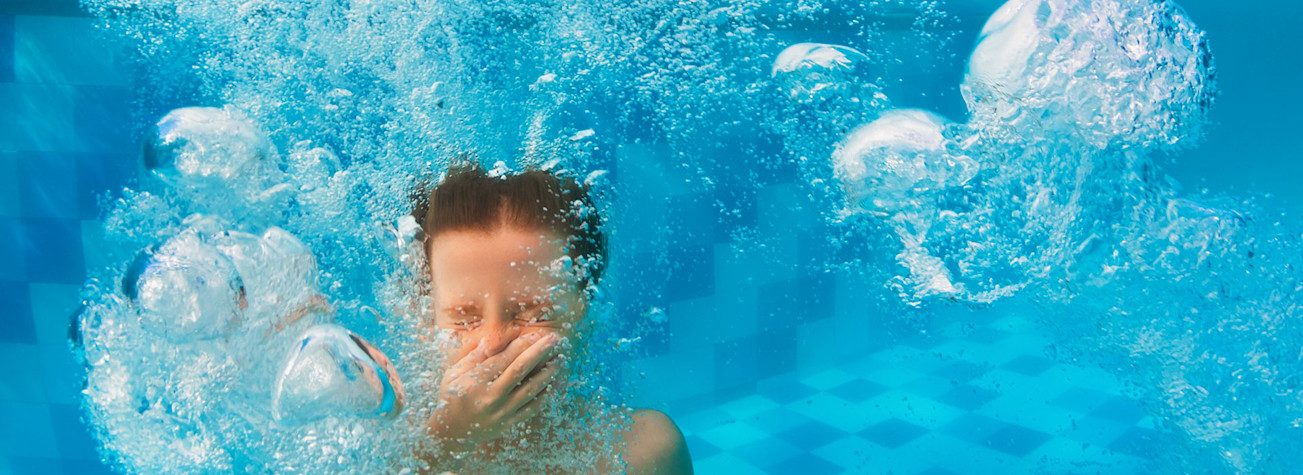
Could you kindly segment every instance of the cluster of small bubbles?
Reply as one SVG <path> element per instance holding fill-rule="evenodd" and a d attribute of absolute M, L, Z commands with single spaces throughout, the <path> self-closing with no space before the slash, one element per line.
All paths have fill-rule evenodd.
<path fill-rule="evenodd" d="M 947 188 L 961 186 L 976 174 L 978 165 L 968 156 L 949 154 L 944 131 L 950 121 L 929 111 L 913 109 L 894 109 L 883 113 L 879 118 L 852 131 L 836 148 L 832 155 L 834 176 L 842 185 L 847 205 L 856 209 L 848 213 L 864 211 L 883 216 L 889 216 L 927 207 L 922 201 L 935 201 L 937 193 Z"/>
<path fill-rule="evenodd" d="M 1043 306 L 1063 356 L 1116 369 L 1164 430 L 1161 444 L 1174 444 L 1160 462 L 1183 469 L 1257 473 L 1282 472 L 1297 464 L 1301 404 L 1298 374 L 1303 374 L 1297 343 L 1303 334 L 1293 299 L 1303 280 L 1297 258 L 1303 246 L 1297 231 L 1255 208 L 1252 201 L 1184 195 L 1155 171 L 1153 156 L 1188 146 L 1197 138 L 1215 92 L 1213 63 L 1202 34 L 1176 5 L 1166 0 L 1011 0 L 998 10 L 985 25 L 970 60 L 962 90 L 972 115 L 966 124 L 952 124 L 918 113 L 908 122 L 891 110 L 844 136 L 829 162 L 850 216 L 872 216 L 898 238 L 900 271 L 893 283 L 904 301 L 916 305 L 938 297 L 982 304 L 1019 295 Z"/>
<path fill-rule="evenodd" d="M 989 127 L 1007 127 L 1022 133 L 1071 133 L 1084 144 L 1103 149 L 1113 144 L 1166 150 L 1183 146 L 1197 138 L 1215 93 L 1215 71 L 1204 35 L 1172 1 L 1094 0 L 1090 1 L 1024 0 L 1006 2 L 985 24 L 972 54 L 961 89 L 976 122 Z"/>
<path fill-rule="evenodd" d="M 849 101 L 859 101 L 864 93 L 858 89 L 868 89 L 869 96 L 873 95 L 874 78 L 869 75 L 869 59 L 862 53 L 847 46 L 815 43 L 799 43 L 787 47 L 777 56 L 772 67 L 771 75 L 791 100 L 803 103 L 841 99 Z"/>
<path fill-rule="evenodd" d="M 272 415 L 280 423 L 297 425 L 316 420 L 344 415 L 368 417 L 395 418 L 402 410 L 405 396 L 393 368 L 386 359 L 373 356 L 369 350 L 375 348 L 350 331 L 336 325 L 325 324 L 312 327 L 300 336 L 292 354 L 276 381 L 272 401 Z"/>
<path fill-rule="evenodd" d="M 347 208 L 346 202 L 305 195 L 309 192 L 336 193 L 335 188 L 352 187 L 331 153 L 302 144 L 291 155 L 294 177 L 280 173 L 270 141 L 252 122 L 229 108 L 185 108 L 167 114 L 143 154 L 150 192 L 126 191 L 105 222 L 115 251 L 109 256 L 136 255 L 119 267 L 108 268 L 100 279 L 121 286 L 93 284 L 78 326 L 88 369 L 86 399 L 101 442 L 124 467 L 133 471 L 243 471 L 289 463 L 291 467 L 330 467 L 337 463 L 378 470 L 421 463 L 411 453 L 377 456 L 386 440 L 411 442 L 422 423 L 421 410 L 405 412 L 403 381 L 385 353 L 356 334 L 335 324 L 341 308 L 366 306 L 332 301 L 320 288 L 322 275 L 312 248 L 294 233 L 270 222 L 297 223 L 285 215 L 295 210 L 306 214 Z M 399 319 L 390 335 L 414 335 L 412 320 Z M 382 342 L 387 347 L 409 348 L 417 345 L 412 336 Z M 321 458 L 301 452 L 287 457 L 287 447 L 314 446 Z M 291 188 L 305 193 L 272 201 L 266 197 Z M 249 211 L 260 206 L 274 208 L 258 215 Z M 414 240 L 409 225 L 400 240 Z M 359 430 L 378 435 L 357 440 Z M 301 227 L 310 234 L 321 228 Z M 414 402 L 427 405 L 424 395 Z"/>
<path fill-rule="evenodd" d="M 135 304 L 144 328 L 175 343 L 226 337 L 241 322 L 245 307 L 244 287 L 233 263 L 212 245 L 203 242 L 193 233 L 184 233 L 172 238 L 155 251 L 142 253 L 123 280 L 123 292 Z"/>

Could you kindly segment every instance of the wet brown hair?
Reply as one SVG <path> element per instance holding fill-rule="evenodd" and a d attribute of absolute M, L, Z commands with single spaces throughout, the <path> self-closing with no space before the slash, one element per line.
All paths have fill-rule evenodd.
<path fill-rule="evenodd" d="M 566 253 L 583 269 L 580 285 L 599 282 L 606 260 L 606 240 L 601 230 L 602 220 L 589 195 L 589 187 L 569 177 L 562 177 L 543 170 L 528 170 L 517 173 L 492 176 L 475 161 L 460 161 L 451 165 L 446 175 L 436 185 L 419 186 L 413 198 L 414 204 L 412 214 L 426 236 L 425 251 L 428 258 L 433 238 L 443 232 L 465 230 L 490 231 L 504 225 L 527 229 L 543 229 L 566 239 Z"/>

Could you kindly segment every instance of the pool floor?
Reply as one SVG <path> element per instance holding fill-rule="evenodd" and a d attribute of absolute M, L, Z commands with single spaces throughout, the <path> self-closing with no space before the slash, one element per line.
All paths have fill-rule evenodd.
<path fill-rule="evenodd" d="M 956 322 L 943 325 L 934 337 L 912 339 L 839 366 L 812 373 L 793 373 L 760 381 L 757 393 L 717 405 L 677 415 L 699 473 L 882 473 L 905 474 L 1088 473 L 1147 473 L 1158 434 L 1154 422 L 1137 402 L 1122 395 L 1122 385 L 1104 370 L 1061 364 L 1045 356 L 1049 340 L 1037 334 L 1033 323 L 1018 316 L 1004 316 L 983 322 Z"/>

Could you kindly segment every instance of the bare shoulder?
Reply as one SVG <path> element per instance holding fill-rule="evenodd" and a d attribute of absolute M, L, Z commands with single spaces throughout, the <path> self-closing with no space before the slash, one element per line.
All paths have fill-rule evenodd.
<path fill-rule="evenodd" d="M 693 470 L 685 439 L 677 425 L 665 414 L 659 411 L 648 409 L 635 409 L 632 414 L 633 425 L 623 438 L 626 444 L 625 459 L 629 473 L 634 474 L 692 474 Z"/>

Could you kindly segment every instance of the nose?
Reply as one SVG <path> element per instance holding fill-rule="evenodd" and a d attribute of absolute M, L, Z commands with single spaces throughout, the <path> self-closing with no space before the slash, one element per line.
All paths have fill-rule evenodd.
<path fill-rule="evenodd" d="M 492 324 L 485 322 L 479 326 L 477 334 L 471 336 L 475 340 L 481 340 L 487 356 L 495 355 L 505 350 L 510 343 L 519 336 L 520 330 L 510 325 Z"/>

